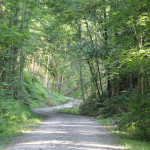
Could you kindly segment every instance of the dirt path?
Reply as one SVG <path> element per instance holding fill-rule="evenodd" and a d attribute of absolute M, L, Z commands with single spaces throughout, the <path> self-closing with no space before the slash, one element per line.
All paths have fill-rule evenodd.
<path fill-rule="evenodd" d="M 66 108 L 71 108 L 76 105 L 79 105 L 83 102 L 80 100 L 71 98 L 67 97 L 65 97 L 71 101 L 67 103 L 62 105 L 51 107 L 46 108 L 42 108 L 34 109 L 33 111 L 39 115 L 43 116 L 44 117 L 50 117 L 53 112 L 54 114 L 55 110 L 58 110 Z"/>
<path fill-rule="evenodd" d="M 33 110 L 36 112 L 41 115 L 48 117 L 41 125 L 31 132 L 17 138 L 6 150 L 120 150 L 122 149 L 118 147 L 113 144 L 116 139 L 117 138 L 113 136 L 108 133 L 107 132 L 104 127 L 97 123 L 96 120 L 88 117 L 70 115 L 66 114 L 62 114 L 53 112 L 53 110 L 58 109 L 60 109 L 69 106 L 67 107 L 71 107 L 76 103 L 78 103 L 78 101 L 74 102 L 71 102 L 67 104 L 64 105 L 51 108 L 44 108 Z"/>

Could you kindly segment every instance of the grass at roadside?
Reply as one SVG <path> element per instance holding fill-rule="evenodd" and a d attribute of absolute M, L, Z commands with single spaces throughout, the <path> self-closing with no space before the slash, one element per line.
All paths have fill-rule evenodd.
<path fill-rule="evenodd" d="M 34 108 L 48 107 L 58 105 L 64 104 L 65 103 L 69 101 L 65 98 L 65 97 L 58 93 L 50 91 L 49 89 L 49 91 L 45 88 L 42 86 L 40 82 L 38 82 L 38 80 L 28 72 L 26 71 L 24 71 L 24 82 L 23 91 L 24 95 L 23 99 L 27 102 L 28 102 L 31 107 Z"/>
<path fill-rule="evenodd" d="M 19 123 L 14 124 L 14 127 L 12 127 L 8 130 L 11 132 L 8 132 L 8 131 L 0 135 L 0 150 L 6 146 L 7 145 L 11 143 L 11 142 L 14 138 L 15 137 L 19 135 L 21 135 L 26 132 L 29 131 L 36 126 L 40 124 L 41 120 L 40 122 L 40 119 L 31 119 L 26 122 L 18 124 Z"/>
<path fill-rule="evenodd" d="M 55 111 L 58 112 L 63 113 L 76 115 L 80 115 L 80 109 L 75 107 L 76 108 L 66 108 L 59 110 Z"/>
<path fill-rule="evenodd" d="M 68 99 L 67 99 L 62 95 L 58 93 L 49 91 L 49 96 L 51 100 L 51 104 L 54 106 L 64 104 L 68 102 L 70 100 Z"/>
<path fill-rule="evenodd" d="M 117 142 L 118 145 L 122 146 L 126 149 L 135 150 L 150 150 L 150 143 L 149 143 L 145 141 L 136 140 L 133 135 L 132 135 L 128 133 L 119 131 L 119 129 L 115 128 L 112 123 L 111 118 L 103 119 L 105 118 L 99 118 L 98 121 L 100 123 L 107 127 L 109 133 L 110 132 L 112 134 L 119 136 L 120 138 Z"/>
<path fill-rule="evenodd" d="M 34 114 L 29 106 L 24 104 L 24 102 L 13 100 L 15 99 L 5 99 L 1 98 L 0 105 L 0 149 L 2 149 L 7 145 L 11 143 L 11 142 L 14 138 L 15 137 L 24 133 L 31 130 L 31 129 L 39 124 L 41 124 L 40 123 L 42 119 L 40 118 L 35 114 Z M 67 100 L 62 96 L 58 95 L 57 97 L 56 93 L 54 97 L 53 95 L 53 100 L 55 101 L 55 105 L 61 104 L 66 102 Z"/>
<path fill-rule="evenodd" d="M 35 114 L 34 114 L 29 106 L 24 104 L 24 103 L 11 99 L 7 100 L 8 99 L 1 99 L 0 104 L 0 149 L 2 149 L 7 145 L 11 143 L 11 142 L 14 138 L 15 137 L 24 133 L 31 130 L 31 129 L 39 124 L 41 124 L 40 123 L 42 119 L 40 118 Z M 67 102 L 67 101 L 63 96 L 55 94 L 53 97 L 53 101 L 56 102 L 52 105 L 58 105 Z"/>
<path fill-rule="evenodd" d="M 63 96 L 59 94 L 54 92 L 48 91 L 39 83 L 37 79 L 28 72 L 24 71 L 23 93 L 20 99 L 15 99 L 10 96 L 8 92 L 4 89 L 0 89 L 0 149 L 1 149 L 11 142 L 14 137 L 30 130 L 34 127 L 40 124 L 41 118 L 40 118 L 32 112 L 31 108 L 50 107 L 50 106 L 59 105 L 63 104 L 69 101 Z"/>
<path fill-rule="evenodd" d="M 40 123 L 42 119 L 35 115 L 29 107 L 19 102 L 17 102 L 14 100 L 0 101 L 1 110 L 0 108 L 0 125 L 1 123 L 0 130 L 0 149 L 4 148 L 7 144 L 11 143 L 15 136 L 20 135 L 25 132 L 30 131 L 31 129 L 39 124 L 41 124 Z"/>

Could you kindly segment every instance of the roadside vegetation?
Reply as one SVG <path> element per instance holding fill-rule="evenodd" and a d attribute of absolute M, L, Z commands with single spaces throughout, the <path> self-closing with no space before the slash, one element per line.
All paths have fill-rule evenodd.
<path fill-rule="evenodd" d="M 40 124 L 41 120 L 41 118 L 40 118 L 32 112 L 31 108 L 30 108 L 24 104 L 19 102 L 16 102 L 12 99 L 8 99 L 4 98 L 6 99 L 2 99 L 0 105 L 1 109 L 0 110 L 0 149 L 5 147 L 6 145 L 10 144 L 14 137 L 22 134 L 25 132 L 29 131 L 34 127 Z"/>
<path fill-rule="evenodd" d="M 9 0 L 1 0 L 0 3 L 0 92 L 0 122 L 2 126 L 0 124 L 0 133 L 3 134 L 5 127 L 10 125 L 13 119 L 20 118 L 20 113 L 10 113 L 14 108 L 19 109 L 16 105 L 19 105 L 23 110 L 24 106 L 30 108 L 46 107 L 61 104 L 67 102 L 62 95 L 75 98 L 82 99 L 83 103 L 80 107 L 80 112 L 82 115 L 95 116 L 100 116 L 104 118 L 115 118 L 118 127 L 120 132 L 126 132 L 132 135 L 136 135 L 135 140 L 142 136 L 142 140 L 148 143 L 150 142 L 150 63 L 150 4 L 149 0 L 74 0 L 49 0 L 17 0 L 13 1 Z M 66 109 L 65 112 L 78 113 L 78 110 Z M 28 114 L 25 113 L 26 118 L 30 118 Z"/>
<path fill-rule="evenodd" d="M 58 110 L 56 112 L 70 114 L 77 115 L 81 115 L 81 109 L 80 111 L 79 106 L 74 106 L 71 108 L 66 108 Z"/>
<path fill-rule="evenodd" d="M 24 133 L 31 130 L 33 128 L 41 123 L 42 119 L 38 116 L 32 111 L 32 108 L 36 108 L 47 107 L 53 106 L 65 103 L 69 100 L 65 99 L 66 98 L 59 94 L 54 92 L 48 91 L 41 85 L 35 77 L 28 72 L 24 70 L 24 81 L 23 90 L 24 94 L 21 99 L 16 101 L 16 100 L 5 94 L 5 90 L 1 90 L 0 99 L 0 149 L 3 148 L 12 141 L 14 137 Z"/>
<path fill-rule="evenodd" d="M 65 97 L 60 94 L 56 92 L 49 91 L 41 85 L 41 84 L 35 76 L 31 75 L 28 71 L 24 71 L 24 79 L 23 94 L 24 92 L 23 98 L 25 103 L 29 105 L 33 108 L 39 108 L 43 107 L 54 106 L 66 103 L 68 101 Z"/>
<path fill-rule="evenodd" d="M 100 117 L 99 119 L 98 117 L 98 122 L 102 124 L 106 127 L 107 131 L 108 131 L 112 134 L 118 136 L 119 138 L 116 144 L 117 144 L 125 148 L 125 149 L 136 150 L 149 150 L 150 146 L 150 143 L 146 142 L 145 139 L 141 134 L 139 131 L 139 134 L 135 133 L 135 127 L 133 126 L 128 129 L 128 131 L 123 131 L 119 130 L 119 129 L 116 125 L 116 121 L 114 124 L 114 120 L 111 118 L 109 118 L 105 119 Z"/>

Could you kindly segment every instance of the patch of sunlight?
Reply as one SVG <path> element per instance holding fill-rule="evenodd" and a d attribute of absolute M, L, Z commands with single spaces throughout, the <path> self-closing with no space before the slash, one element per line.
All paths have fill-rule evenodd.
<path fill-rule="evenodd" d="M 62 123 L 64 123 L 79 124 L 83 124 L 81 123 L 86 124 L 96 124 L 93 122 L 68 122 L 66 121 Z M 45 124 L 49 124 L 53 123 L 54 125 L 54 123 L 59 124 L 62 122 L 44 122 L 42 123 Z"/>
<path fill-rule="evenodd" d="M 80 146 L 79 147 L 78 149 L 84 149 L 82 148 L 87 149 L 93 150 L 98 149 L 115 149 L 120 150 L 124 147 L 113 146 L 115 145 L 103 144 L 98 144 L 91 142 L 81 142 L 77 143 L 72 141 L 65 141 L 54 140 L 50 141 L 36 141 L 21 143 L 24 145 L 30 145 L 30 147 L 36 147 L 37 145 L 37 148 L 40 144 L 40 147 L 45 147 L 44 145 L 50 144 L 49 145 L 53 144 L 51 145 L 55 145 L 59 146 L 58 145 L 62 146 L 62 145 L 66 147 L 66 149 L 68 145 L 70 147 L 71 145 L 74 149 L 74 145 L 76 147 Z"/>
<path fill-rule="evenodd" d="M 35 133 L 39 134 L 37 133 L 42 134 L 54 134 L 52 133 L 56 134 L 54 133 L 66 134 L 67 132 L 60 131 L 54 132 L 56 131 L 46 131 L 43 130 L 39 131 L 33 131 L 29 134 L 35 134 Z"/>

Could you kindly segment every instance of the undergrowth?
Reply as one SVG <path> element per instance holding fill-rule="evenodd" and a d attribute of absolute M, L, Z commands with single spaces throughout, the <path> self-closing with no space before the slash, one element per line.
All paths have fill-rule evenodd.
<path fill-rule="evenodd" d="M 70 100 L 68 99 L 67 99 L 62 95 L 58 93 L 49 91 L 49 96 L 51 100 L 51 104 L 54 106 L 64 104 L 68 102 Z"/>
<path fill-rule="evenodd" d="M 0 86 L 0 149 L 4 147 L 11 142 L 14 137 L 23 133 L 29 130 L 33 127 L 39 124 L 41 120 L 37 115 L 33 113 L 32 108 L 47 107 L 51 106 L 58 105 L 65 103 L 68 101 L 65 97 L 57 93 L 52 92 L 47 90 L 39 83 L 37 79 L 28 72 L 24 70 L 24 79 L 22 95 L 20 99 L 15 98 L 11 98 L 14 96 L 10 96 L 9 91 L 2 86 Z"/>
<path fill-rule="evenodd" d="M 60 110 L 56 110 L 56 112 L 65 113 L 67 114 L 80 115 L 80 109 L 78 108 L 72 107 L 74 108 L 65 108 Z"/>
<path fill-rule="evenodd" d="M 24 94 L 24 98 L 27 103 L 29 103 L 29 104 L 32 108 L 36 108 L 52 106 L 63 104 L 69 101 L 63 96 L 55 92 L 48 91 L 39 83 L 37 79 L 28 72 L 26 71 L 24 71 L 24 88 L 23 90 Z"/>
<path fill-rule="evenodd" d="M 30 107 L 18 101 L 11 99 L 2 99 L 1 97 L 0 106 L 0 125 L 1 123 L 0 130 L 0 148 L 2 148 L 7 144 L 9 144 L 14 137 L 21 134 L 24 131 L 30 130 L 33 127 L 39 124 L 41 120 L 37 115 L 33 113 Z"/>
<path fill-rule="evenodd" d="M 49 106 L 52 106 L 52 101 L 49 97 L 49 95 L 47 91 L 45 89 L 37 80 L 37 79 L 28 72 L 26 71 L 24 71 L 24 84 L 23 88 L 24 98 L 27 103 L 29 103 L 30 106 L 34 108 Z"/>
<path fill-rule="evenodd" d="M 138 138 L 134 136 L 136 135 L 133 135 L 126 131 L 127 132 L 123 131 L 120 131 L 119 128 L 117 128 L 115 127 L 111 118 L 100 118 L 99 117 L 98 122 L 104 125 L 108 131 L 109 132 L 112 134 L 117 136 L 120 137 L 118 141 L 117 140 L 117 144 L 125 148 L 125 149 L 136 150 L 149 150 L 150 148 L 150 143 L 149 143 L 145 141 L 140 139 L 141 140 L 136 139 Z"/>
<path fill-rule="evenodd" d="M 24 97 L 25 101 L 33 108 L 47 107 L 52 106 L 63 104 L 69 101 L 63 96 L 55 92 L 48 91 L 39 83 L 37 79 L 28 72 L 26 71 L 24 71 L 24 90 L 23 88 Z"/>
<path fill-rule="evenodd" d="M 98 111 L 99 107 L 99 101 L 96 97 L 95 99 L 95 94 L 92 95 L 83 102 L 80 106 L 81 113 L 82 115 L 91 116 L 95 116 L 95 117 L 99 115 Z"/>
<path fill-rule="evenodd" d="M 150 99 L 149 101 L 150 95 L 150 89 L 145 90 L 142 94 L 137 95 L 137 88 L 133 89 L 129 89 L 120 93 L 121 94 L 113 96 L 110 98 L 106 97 L 103 101 L 98 101 L 100 100 L 93 95 L 91 95 L 81 106 L 81 112 L 83 115 L 94 116 L 100 116 L 104 118 L 102 119 L 101 117 L 100 122 L 106 125 L 109 130 L 110 128 L 111 132 L 113 132 L 121 137 L 121 141 L 122 145 L 124 143 L 126 147 L 130 147 L 132 150 L 136 150 L 140 149 L 145 150 L 149 150 L 150 148 Z M 116 130 L 111 130 L 113 126 L 117 126 Z M 113 117 L 113 125 L 111 123 L 112 121 L 108 119 Z"/>

